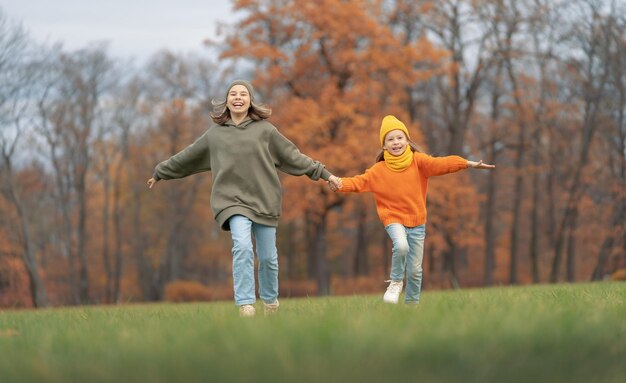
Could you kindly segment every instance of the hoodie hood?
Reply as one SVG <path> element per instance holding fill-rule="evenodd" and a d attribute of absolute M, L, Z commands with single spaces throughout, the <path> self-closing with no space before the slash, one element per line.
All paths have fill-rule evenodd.
<path fill-rule="evenodd" d="M 227 120 L 224 124 L 224 126 L 228 126 L 236 128 L 243 129 L 247 128 L 250 124 L 254 122 L 248 115 L 242 122 L 238 125 L 235 124 L 232 119 Z"/>

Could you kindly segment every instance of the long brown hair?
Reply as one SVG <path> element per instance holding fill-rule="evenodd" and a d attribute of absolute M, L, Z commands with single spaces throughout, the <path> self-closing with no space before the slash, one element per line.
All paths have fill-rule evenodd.
<path fill-rule="evenodd" d="M 412 152 L 417 152 L 421 153 L 422 152 L 418 146 L 415 142 L 409 139 L 407 140 L 408 144 Z M 384 149 L 377 155 L 375 163 L 376 162 L 379 162 L 384 161 Z"/>
<path fill-rule="evenodd" d="M 230 111 L 227 106 L 227 100 L 216 100 L 212 100 L 213 110 L 210 114 L 211 117 L 214 122 L 220 125 L 224 125 L 231 117 Z M 248 115 L 252 120 L 257 121 L 269 118 L 272 112 L 271 108 L 263 104 L 257 104 L 250 100 L 250 106 L 247 112 Z"/>

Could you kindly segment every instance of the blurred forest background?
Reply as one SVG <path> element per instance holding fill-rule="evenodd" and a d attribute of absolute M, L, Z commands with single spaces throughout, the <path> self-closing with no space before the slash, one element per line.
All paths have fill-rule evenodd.
<path fill-rule="evenodd" d="M 35 307 L 165 300 L 232 299 L 230 235 L 216 227 L 209 207 L 210 173 L 145 187 L 155 165 L 188 145 L 208 127 L 212 99 L 223 97 L 227 83 L 238 77 L 250 78 L 262 100 L 273 108 L 272 122 L 306 154 L 321 161 L 337 176 L 358 175 L 375 162 L 381 117 L 393 113 L 405 122 L 424 151 L 436 156 L 455 154 L 497 165 L 496 171 L 466 171 L 430 180 L 424 283 L 426 289 L 602 280 L 626 267 L 626 3 L 614 0 L 317 0 L 236 0 L 231 4 L 244 17 L 225 28 L 219 41 L 206 42 L 215 55 L 178 55 L 162 50 L 140 67 L 111 57 L 104 43 L 73 51 L 33 41 L 23 27 L 0 9 L 0 307 Z M 278 231 L 281 296 L 382 293 L 390 265 L 391 247 L 369 194 L 333 194 L 324 183 L 285 175 L 283 179 L 283 213 Z"/>

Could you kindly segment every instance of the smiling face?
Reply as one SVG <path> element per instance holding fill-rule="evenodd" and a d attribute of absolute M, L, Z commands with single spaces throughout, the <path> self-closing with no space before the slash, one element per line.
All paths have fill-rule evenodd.
<path fill-rule="evenodd" d="M 399 156 L 403 154 L 407 147 L 408 143 L 407 138 L 405 134 L 402 130 L 397 129 L 391 131 L 386 134 L 384 140 L 383 149 L 388 151 L 391 155 L 395 156 Z"/>
<path fill-rule="evenodd" d="M 242 115 L 246 115 L 250 106 L 250 95 L 247 88 L 243 85 L 238 85 L 233 86 L 229 91 L 227 97 L 227 106 L 232 116 Z"/>

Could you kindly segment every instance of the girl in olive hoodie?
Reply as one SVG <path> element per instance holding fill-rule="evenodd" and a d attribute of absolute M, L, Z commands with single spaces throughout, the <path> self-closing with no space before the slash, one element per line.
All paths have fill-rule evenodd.
<path fill-rule="evenodd" d="M 251 234 L 255 238 L 258 261 L 259 295 L 264 304 L 264 313 L 275 313 L 278 308 L 278 260 L 276 244 L 276 229 L 281 210 L 281 186 L 277 170 L 296 176 L 306 175 L 313 180 L 323 179 L 337 186 L 339 179 L 326 170 L 323 164 L 304 155 L 267 120 L 271 114 L 271 109 L 255 103 L 253 86 L 246 80 L 236 80 L 228 88 L 225 101 L 213 101 L 214 111 L 211 115 L 214 124 L 192 144 L 167 160 L 158 164 L 152 176 L 147 182 L 150 189 L 160 180 L 178 179 L 200 172 L 210 171 L 212 175 L 211 206 L 214 217 L 223 230 L 231 231 L 232 240 L 234 299 L 242 316 L 255 316 L 254 304 L 256 300 L 253 245 Z"/>

